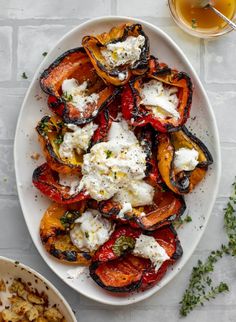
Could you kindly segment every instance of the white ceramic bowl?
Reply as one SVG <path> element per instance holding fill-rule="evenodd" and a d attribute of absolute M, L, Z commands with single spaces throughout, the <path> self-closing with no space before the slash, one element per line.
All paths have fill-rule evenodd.
<path fill-rule="evenodd" d="M 31 268 L 13 260 L 0 256 L 0 278 L 6 282 L 11 283 L 14 279 L 21 278 L 23 282 L 31 284 L 32 289 L 36 289 L 40 293 L 42 292 L 48 296 L 50 306 L 56 305 L 65 318 L 67 322 L 75 322 L 77 321 L 69 305 L 63 297 L 55 287 L 46 279 L 41 275 Z"/>
<path fill-rule="evenodd" d="M 169 282 L 182 268 L 193 253 L 205 229 L 215 201 L 219 183 L 221 162 L 218 132 L 213 111 L 205 91 L 196 73 L 187 58 L 173 40 L 160 29 L 144 21 L 126 17 L 102 17 L 83 23 L 65 35 L 46 57 L 35 74 L 24 100 L 21 110 L 16 131 L 14 151 L 17 186 L 22 209 L 29 231 L 36 246 L 41 255 L 52 270 L 70 286 L 82 294 L 96 301 L 113 305 L 125 305 L 140 301 L 149 297 Z M 190 75 L 195 86 L 191 116 L 187 124 L 190 129 L 206 144 L 212 154 L 214 161 L 208 172 L 206 177 L 192 193 L 186 197 L 187 207 L 193 221 L 178 232 L 184 251 L 184 255 L 156 286 L 142 293 L 131 294 L 125 297 L 120 297 L 106 292 L 95 284 L 93 280 L 85 278 L 81 275 L 75 280 L 68 279 L 67 274 L 69 267 L 60 263 L 46 253 L 41 243 L 38 232 L 40 220 L 50 201 L 44 197 L 32 186 L 31 179 L 34 168 L 45 161 L 42 157 L 37 161 L 32 160 L 31 155 L 36 152 L 41 153 L 34 127 L 44 114 L 49 113 L 46 102 L 47 96 L 41 91 L 38 80 L 40 73 L 62 53 L 71 48 L 80 46 L 83 35 L 102 33 L 115 25 L 130 22 L 141 23 L 150 40 L 151 48 L 151 53 L 155 55 L 170 66 L 186 72 Z"/>

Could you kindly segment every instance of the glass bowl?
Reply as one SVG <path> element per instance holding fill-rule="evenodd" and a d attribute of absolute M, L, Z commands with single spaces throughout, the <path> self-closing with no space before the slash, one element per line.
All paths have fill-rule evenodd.
<path fill-rule="evenodd" d="M 168 3 L 171 15 L 174 20 L 179 27 L 183 30 L 191 35 L 201 38 L 214 38 L 228 33 L 233 30 L 230 26 L 226 25 L 222 28 L 216 30 L 204 29 L 194 29 L 189 25 L 182 20 L 178 13 L 176 9 L 175 0 L 168 0 Z M 236 19 L 236 11 L 235 11 L 233 20 L 234 22 Z"/>

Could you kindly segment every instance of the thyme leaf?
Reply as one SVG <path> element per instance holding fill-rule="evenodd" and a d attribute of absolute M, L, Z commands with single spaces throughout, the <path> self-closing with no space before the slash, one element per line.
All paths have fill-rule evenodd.
<path fill-rule="evenodd" d="M 74 222 L 78 217 L 79 219 L 80 213 L 77 211 L 66 211 L 60 219 L 61 224 L 63 225 L 66 231 L 70 231 L 68 230 L 72 229 Z"/>
<path fill-rule="evenodd" d="M 192 28 L 195 29 L 197 28 L 197 20 L 196 19 L 192 19 L 191 23 L 192 21 Z"/>
<path fill-rule="evenodd" d="M 54 143 L 58 145 L 60 145 L 63 141 L 63 135 L 62 134 L 58 134 L 58 136 L 54 139 Z"/>
<path fill-rule="evenodd" d="M 66 92 L 65 91 L 62 95 L 63 98 L 68 102 L 74 101 L 73 100 L 73 96 L 70 94 Z"/>
<path fill-rule="evenodd" d="M 106 155 L 106 159 L 110 158 L 112 155 L 112 151 L 108 150 L 105 151 Z"/>
<path fill-rule="evenodd" d="M 132 250 L 134 248 L 135 244 L 135 239 L 131 237 L 127 236 L 120 236 L 115 242 L 112 248 L 113 251 L 116 256 L 121 256 L 124 252 L 128 250 Z"/>
<path fill-rule="evenodd" d="M 213 286 L 211 275 L 215 268 L 215 264 L 225 255 L 236 256 L 236 180 L 233 184 L 233 191 L 224 210 L 224 222 L 225 230 L 229 240 L 227 245 L 222 245 L 218 250 L 212 251 L 203 263 L 200 259 L 195 267 L 193 267 L 188 286 L 183 295 L 183 297 L 180 303 L 180 316 L 186 316 L 197 306 L 201 305 L 203 306 L 205 302 L 215 298 L 219 294 L 230 290 L 228 286 L 225 282 L 220 282 L 218 286 Z"/>
<path fill-rule="evenodd" d="M 24 71 L 21 76 L 23 79 L 28 79 L 28 77 Z"/>

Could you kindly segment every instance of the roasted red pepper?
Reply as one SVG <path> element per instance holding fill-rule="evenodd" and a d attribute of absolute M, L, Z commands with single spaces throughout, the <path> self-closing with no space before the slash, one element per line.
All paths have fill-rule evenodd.
<path fill-rule="evenodd" d="M 92 263 L 90 266 L 90 274 L 96 283 L 106 290 L 114 292 L 129 292 L 140 289 L 144 290 L 156 283 L 163 277 L 169 266 L 182 256 L 182 248 L 173 227 L 170 226 L 161 228 L 151 233 L 144 233 L 155 238 L 158 243 L 164 248 L 170 259 L 164 262 L 157 271 L 149 259 L 138 257 L 131 254 L 132 250 L 135 246 L 136 239 L 137 239 L 143 231 L 125 226 L 121 226 L 114 232 L 106 243 L 98 249 L 92 259 Z"/>
<path fill-rule="evenodd" d="M 135 126 L 144 126 L 147 124 L 151 124 L 153 128 L 161 132 L 169 132 L 178 130 L 185 124 L 189 116 L 192 100 L 192 93 L 193 91 L 191 79 L 186 73 L 170 69 L 167 65 L 158 63 L 153 57 L 149 63 L 149 72 L 146 77 L 141 78 L 139 77 L 126 84 L 122 93 L 122 112 L 125 119 Z M 179 104 L 176 110 L 179 114 L 179 118 L 168 116 L 164 118 L 155 115 L 149 107 L 141 104 L 141 99 L 140 92 L 143 84 L 152 80 L 156 80 L 163 83 L 164 87 L 175 87 L 178 89 L 177 96 L 179 100 Z"/>
<path fill-rule="evenodd" d="M 80 171 L 83 160 L 83 155 L 85 151 L 79 154 L 76 152 L 73 153 L 72 157 L 68 158 L 61 158 L 59 151 L 61 145 L 63 141 L 65 133 L 69 131 L 65 123 L 59 117 L 55 116 L 44 116 L 37 125 L 36 129 L 43 151 L 45 157 L 48 164 L 51 168 L 57 172 L 65 174 L 68 173 L 77 173 Z"/>
<path fill-rule="evenodd" d="M 128 82 L 132 75 L 142 75 L 148 70 L 149 48 L 149 41 L 140 24 L 134 24 L 128 23 L 113 28 L 107 33 L 103 33 L 99 35 L 93 36 L 94 35 L 85 36 L 82 41 L 82 44 L 89 56 L 94 67 L 99 76 L 103 78 L 105 82 L 109 84 L 113 84 L 119 86 L 123 85 Z M 109 44 L 125 41 L 129 36 L 136 37 L 141 36 L 145 37 L 145 41 L 144 45 L 141 49 L 140 57 L 134 64 L 128 63 L 122 65 L 113 67 L 108 64 L 103 56 L 101 51 Z"/>
<path fill-rule="evenodd" d="M 110 239 L 99 248 L 96 252 L 93 258 L 93 261 L 105 262 L 116 259 L 123 255 L 124 254 L 128 251 L 133 249 L 135 242 L 135 240 L 139 237 L 142 232 L 141 229 L 137 229 L 122 225 L 115 230 L 110 237 Z"/>
<path fill-rule="evenodd" d="M 124 214 L 124 217 L 121 219 L 119 215 L 122 205 L 117 202 L 110 200 L 100 202 L 98 206 L 100 211 L 104 216 L 112 219 L 122 223 L 126 223 L 133 227 L 140 227 L 146 230 L 152 231 L 162 226 L 168 225 L 172 222 L 180 217 L 184 212 L 186 208 L 185 202 L 183 197 L 178 195 L 167 189 L 163 190 L 157 187 L 156 187 L 152 205 L 145 205 L 147 206 L 133 208 L 131 212 Z"/>
<path fill-rule="evenodd" d="M 59 174 L 51 169 L 47 163 L 45 163 L 40 166 L 34 170 L 33 174 L 32 179 L 34 186 L 50 199 L 60 204 L 70 204 L 78 202 L 89 198 L 89 195 L 84 191 L 79 192 L 72 195 L 70 193 L 70 187 L 61 185 L 59 182 Z"/>
<path fill-rule="evenodd" d="M 70 209 L 67 205 L 60 205 L 55 203 L 51 204 L 44 214 L 41 220 L 40 227 L 40 237 L 43 244 L 47 252 L 55 258 L 56 258 L 61 262 L 68 264 L 84 265 L 88 266 L 91 260 L 93 253 L 91 252 L 85 252 L 79 249 L 75 246 L 73 244 L 70 237 L 70 230 L 73 226 L 75 221 L 84 211 L 86 202 L 81 202 L 72 205 L 74 209 Z"/>
<path fill-rule="evenodd" d="M 136 136 L 140 143 L 143 149 L 146 154 L 146 175 L 145 179 L 149 184 L 153 186 L 157 186 L 157 185 L 161 186 L 161 179 L 158 168 L 156 154 L 156 145 L 157 141 L 156 138 L 156 134 L 152 127 L 149 125 L 145 126 L 136 128 L 135 131 Z"/>
<path fill-rule="evenodd" d="M 161 175 L 166 185 L 174 192 L 178 194 L 185 194 L 190 192 L 204 177 L 207 171 L 209 165 L 213 163 L 213 159 L 209 151 L 205 145 L 198 138 L 188 131 L 186 127 L 184 127 L 179 131 L 171 133 L 160 133 L 158 136 L 158 146 L 157 153 L 158 167 Z M 198 163 L 193 171 L 180 171 L 174 167 L 175 151 L 181 148 L 193 149 L 198 152 Z"/>
<path fill-rule="evenodd" d="M 51 64 L 42 74 L 40 78 L 40 84 L 43 91 L 49 95 L 48 103 L 49 107 L 53 112 L 62 117 L 63 121 L 66 123 L 73 123 L 78 125 L 87 123 L 93 120 L 102 109 L 108 105 L 115 97 L 119 91 L 118 89 L 110 85 L 107 86 L 97 74 L 88 56 L 83 47 L 72 49 L 64 53 Z M 79 84 L 81 84 L 86 81 L 88 85 L 87 90 L 88 95 L 95 93 L 99 95 L 98 101 L 93 103 L 87 104 L 84 111 L 80 111 L 71 101 L 71 100 L 63 96 L 61 87 L 64 80 L 72 78 L 76 79 Z"/>

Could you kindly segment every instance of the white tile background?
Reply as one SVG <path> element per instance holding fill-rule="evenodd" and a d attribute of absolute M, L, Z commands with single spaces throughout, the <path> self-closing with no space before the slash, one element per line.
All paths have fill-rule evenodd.
<path fill-rule="evenodd" d="M 178 303 L 187 284 L 191 269 L 198 259 L 207 256 L 209 250 L 215 248 L 225 240 L 225 236 L 223 228 L 223 210 L 230 192 L 230 186 L 236 174 L 236 40 L 236 33 L 232 33 L 214 41 L 206 41 L 195 39 L 185 34 L 175 26 L 169 15 L 168 9 L 165 0 L 60 0 L 0 0 L 0 218 L 1 222 L 0 235 L 0 254 L 20 260 L 36 269 L 52 281 L 67 299 L 75 311 L 80 322 L 105 322 L 112 321 L 135 322 L 144 321 L 149 322 L 180 321 L 178 310 Z M 195 253 L 180 274 L 168 285 L 157 294 L 144 302 L 123 308 L 108 307 L 89 300 L 73 291 L 60 280 L 50 270 L 38 254 L 31 240 L 25 224 L 17 197 L 13 161 L 13 141 L 16 122 L 22 99 L 37 66 L 43 59 L 42 53 L 49 50 L 60 37 L 71 28 L 85 20 L 94 17 L 108 14 L 128 15 L 142 18 L 160 27 L 170 35 L 184 51 L 195 67 L 209 95 L 215 111 L 219 126 L 223 161 L 223 170 L 218 197 L 207 229 Z M 229 283 L 231 290 L 229 294 L 219 296 L 216 300 L 206 304 L 204 308 L 198 308 L 182 321 L 221 322 L 236 321 L 236 261 L 230 258 L 226 258 L 217 265 L 216 281 L 225 280 Z M 25 71 L 29 78 L 24 81 L 21 76 Z"/>

